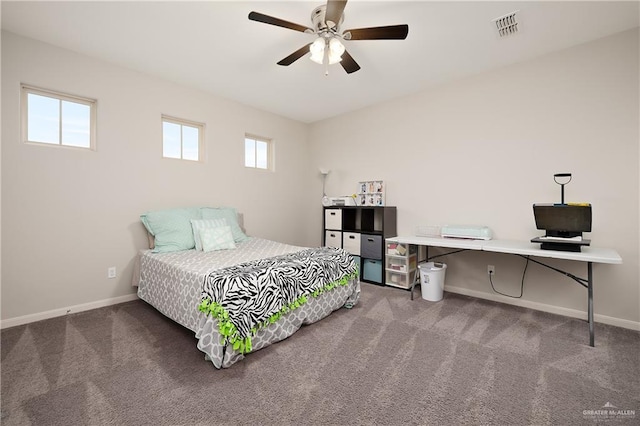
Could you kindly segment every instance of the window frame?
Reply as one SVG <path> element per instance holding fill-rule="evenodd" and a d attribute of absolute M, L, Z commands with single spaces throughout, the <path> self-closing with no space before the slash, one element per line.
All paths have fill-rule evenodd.
<path fill-rule="evenodd" d="M 275 166 L 274 143 L 273 139 L 248 133 L 245 133 L 245 136 L 243 140 L 244 152 L 243 160 L 243 164 L 246 169 L 260 170 L 265 171 L 275 171 Z M 267 147 L 267 159 L 266 157 L 267 166 L 266 168 L 258 167 L 257 149 L 256 148 L 257 142 L 262 142 L 266 143 Z M 254 143 L 254 166 L 248 166 L 246 163 L 246 157 L 247 153 L 246 148 L 246 141 L 251 139 Z"/>
<path fill-rule="evenodd" d="M 21 128 L 21 139 L 24 144 L 31 144 L 41 146 L 60 147 L 65 148 L 96 151 L 97 139 L 97 100 L 91 98 L 74 95 L 21 83 L 20 86 L 20 94 L 21 106 L 20 110 Z M 64 101 L 89 106 L 89 147 L 64 144 L 62 138 L 63 125 L 62 112 L 62 107 L 60 107 L 59 116 L 58 143 L 35 141 L 29 140 L 28 136 L 28 127 L 29 123 L 28 118 L 29 113 L 28 98 L 29 93 L 30 94 L 56 99 L 61 103 Z"/>
<path fill-rule="evenodd" d="M 176 160 L 192 162 L 204 162 L 205 157 L 204 154 L 204 141 L 205 123 L 196 122 L 196 121 L 179 118 L 170 115 L 162 114 L 161 117 L 161 124 L 162 146 L 161 144 L 162 151 L 161 155 L 163 159 Z M 171 124 L 180 125 L 180 158 L 172 157 L 168 157 L 164 155 L 164 123 L 166 122 Z M 198 130 L 198 151 L 196 160 L 183 157 L 184 150 L 183 137 L 183 126 L 195 128 Z"/>

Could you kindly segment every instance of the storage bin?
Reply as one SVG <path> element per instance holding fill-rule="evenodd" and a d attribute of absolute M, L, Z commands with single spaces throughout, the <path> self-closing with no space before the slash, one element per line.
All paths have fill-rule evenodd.
<path fill-rule="evenodd" d="M 360 247 L 361 243 L 361 238 L 359 233 L 349 232 L 343 232 L 343 248 L 348 252 L 353 255 L 359 256 L 361 253 Z"/>
<path fill-rule="evenodd" d="M 430 301 L 440 301 L 443 297 L 444 280 L 447 265 L 443 263 L 425 262 L 418 265 L 420 272 L 421 287 L 422 299 Z"/>
<path fill-rule="evenodd" d="M 325 229 L 329 229 L 342 230 L 342 209 L 325 209 Z"/>
<path fill-rule="evenodd" d="M 391 242 L 387 242 L 386 247 L 386 254 L 396 256 L 406 256 L 414 254 L 417 252 L 417 247 L 416 245 L 400 243 Z"/>
<path fill-rule="evenodd" d="M 364 258 L 377 259 L 381 260 L 382 258 L 383 251 L 382 236 L 379 235 L 361 234 L 361 238 L 360 255 Z"/>
<path fill-rule="evenodd" d="M 368 259 L 364 259 L 363 264 L 362 280 L 369 281 L 381 284 L 382 282 L 382 261 L 378 260 Z"/>
<path fill-rule="evenodd" d="M 361 258 L 358 256 L 352 256 L 355 262 L 358 267 L 358 278 L 359 280 L 362 276 L 362 269 Z"/>
<path fill-rule="evenodd" d="M 338 231 L 334 231 L 328 230 L 326 231 L 325 232 L 325 246 L 328 247 L 333 247 L 342 248 L 342 232 Z"/>
<path fill-rule="evenodd" d="M 386 277 L 385 284 L 390 286 L 402 288 L 409 289 L 413 283 L 416 273 L 416 269 L 407 273 L 402 273 L 389 270 L 386 271 Z"/>

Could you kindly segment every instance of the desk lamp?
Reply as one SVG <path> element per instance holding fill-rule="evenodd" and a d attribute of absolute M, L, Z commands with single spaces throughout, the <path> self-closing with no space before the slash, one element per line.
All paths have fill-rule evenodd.
<path fill-rule="evenodd" d="M 565 205 L 564 196 L 564 185 L 568 184 L 571 181 L 572 175 L 571 173 L 557 173 L 559 174 L 554 174 L 554 180 L 557 184 L 561 185 L 561 205 Z"/>

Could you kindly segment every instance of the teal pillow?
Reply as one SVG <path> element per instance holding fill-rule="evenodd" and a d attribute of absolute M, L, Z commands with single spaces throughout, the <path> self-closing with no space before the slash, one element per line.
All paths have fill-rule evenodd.
<path fill-rule="evenodd" d="M 146 212 L 140 216 L 142 222 L 150 234 L 154 236 L 155 242 L 155 246 L 152 252 L 168 252 L 193 249 L 195 244 L 191 223 L 191 219 L 201 219 L 201 213 L 199 208 L 178 208 L 172 209 Z"/>
<path fill-rule="evenodd" d="M 201 209 L 202 219 L 226 219 L 227 225 L 229 225 L 233 236 L 234 242 L 238 243 L 243 242 L 250 238 L 243 232 L 238 223 L 236 210 L 234 208 L 226 207 L 215 208 L 203 207 Z"/>
<path fill-rule="evenodd" d="M 236 248 L 230 226 L 221 226 L 219 227 L 211 227 L 203 229 L 200 234 L 201 238 L 203 251 L 206 252 L 217 250 L 234 249 Z"/>

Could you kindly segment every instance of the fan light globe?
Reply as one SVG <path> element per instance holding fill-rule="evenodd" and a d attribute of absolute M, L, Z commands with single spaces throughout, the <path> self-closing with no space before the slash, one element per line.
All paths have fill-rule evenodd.
<path fill-rule="evenodd" d="M 345 50 L 344 46 L 339 39 L 334 37 L 330 40 L 329 45 L 329 55 L 328 53 L 329 64 L 334 64 L 339 62 L 343 59 L 341 57 Z"/>
<path fill-rule="evenodd" d="M 309 50 L 310 48 L 311 55 L 310 59 L 315 62 L 319 64 L 323 64 L 324 53 L 326 42 L 322 37 L 318 37 L 310 46 Z"/>

